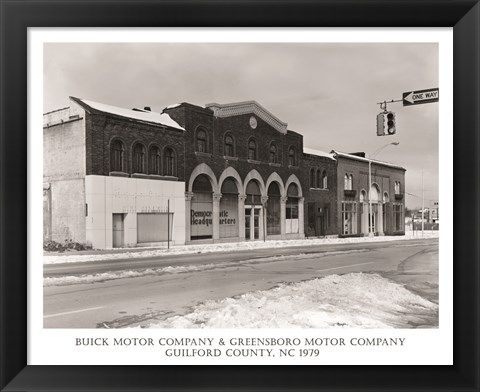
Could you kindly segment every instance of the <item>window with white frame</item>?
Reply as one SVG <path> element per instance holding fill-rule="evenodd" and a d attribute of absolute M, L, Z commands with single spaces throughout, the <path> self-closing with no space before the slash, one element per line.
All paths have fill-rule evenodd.
<path fill-rule="evenodd" d="M 353 188 L 353 176 L 354 175 L 346 173 L 344 177 L 344 189 L 347 190 L 352 190 Z"/>
<path fill-rule="evenodd" d="M 401 194 L 400 187 L 401 183 L 400 185 L 400 181 L 395 181 L 394 186 L 395 190 L 395 194 Z"/>
<path fill-rule="evenodd" d="M 322 188 L 324 189 L 328 189 L 328 185 L 327 174 L 325 170 L 324 170 L 322 174 Z"/>
<path fill-rule="evenodd" d="M 357 207 L 356 202 L 343 201 L 342 204 L 342 234 L 346 235 L 357 234 Z"/>

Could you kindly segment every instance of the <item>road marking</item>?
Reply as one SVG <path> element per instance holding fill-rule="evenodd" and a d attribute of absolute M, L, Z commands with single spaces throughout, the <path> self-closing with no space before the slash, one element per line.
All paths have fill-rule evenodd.
<path fill-rule="evenodd" d="M 348 265 L 339 267 L 335 267 L 331 268 L 317 270 L 317 272 L 333 270 L 345 268 L 359 266 L 364 265 L 377 263 L 375 262 L 365 262 L 367 263 L 363 263 Z"/>
<path fill-rule="evenodd" d="M 74 311 L 60 313 L 48 315 L 44 316 L 44 318 L 48 318 L 60 316 L 72 314 L 88 311 L 95 310 L 103 308 L 103 306 L 101 307 L 88 308 Z"/>

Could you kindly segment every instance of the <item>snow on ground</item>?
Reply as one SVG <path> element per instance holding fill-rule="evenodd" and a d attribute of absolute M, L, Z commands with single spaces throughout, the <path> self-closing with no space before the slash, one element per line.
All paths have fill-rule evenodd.
<path fill-rule="evenodd" d="M 62 286 L 76 284 L 86 284 L 126 278 L 132 278 L 150 275 L 157 275 L 203 271 L 224 268 L 231 268 L 249 264 L 265 263 L 286 260 L 319 258 L 328 256 L 332 256 L 349 253 L 359 253 L 368 251 L 366 250 L 347 250 L 345 251 L 337 251 L 309 254 L 300 254 L 292 256 L 272 256 L 240 261 L 233 263 L 230 261 L 211 264 L 190 265 L 180 266 L 169 266 L 161 268 L 151 268 L 140 270 L 129 270 L 123 271 L 102 273 L 91 275 L 52 277 L 48 277 L 44 278 L 44 287 L 57 286 Z"/>
<path fill-rule="evenodd" d="M 351 273 L 344 275 L 332 275 L 304 282 L 289 284 L 283 284 L 273 289 L 247 293 L 237 297 L 220 300 L 210 300 L 198 306 L 188 315 L 171 317 L 163 321 L 150 324 L 149 328 L 410 328 L 414 326 L 431 326 L 438 316 L 438 305 L 427 300 L 409 291 L 402 286 L 376 274 Z"/>
<path fill-rule="evenodd" d="M 228 243 L 205 244 L 199 245 L 184 245 L 174 246 L 169 249 L 166 248 L 138 250 L 138 248 L 130 248 L 120 252 L 114 253 L 78 254 L 73 253 L 53 255 L 50 254 L 43 257 L 44 264 L 49 264 L 77 262 L 85 262 L 132 258 L 159 257 L 173 255 L 200 254 L 214 252 L 227 252 L 254 249 L 260 249 L 286 247 L 305 246 L 327 244 L 341 244 L 406 240 L 428 238 L 438 238 L 439 234 L 438 231 L 429 232 L 425 231 L 423 236 L 419 233 L 407 232 L 405 236 L 354 237 L 348 238 L 320 238 L 310 239 L 286 240 L 251 241 Z"/>

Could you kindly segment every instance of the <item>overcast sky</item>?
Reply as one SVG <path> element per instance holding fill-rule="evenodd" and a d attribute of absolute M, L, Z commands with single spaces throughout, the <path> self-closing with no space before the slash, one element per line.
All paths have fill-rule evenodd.
<path fill-rule="evenodd" d="M 153 111 L 160 111 L 172 103 L 187 102 L 202 106 L 210 102 L 225 103 L 255 100 L 281 120 L 288 123 L 288 129 L 303 134 L 305 147 L 329 151 L 333 149 L 344 152 L 364 151 L 368 155 L 387 143 L 398 141 L 399 146 L 390 146 L 381 151 L 375 158 L 401 165 L 406 168 L 406 203 L 409 208 L 421 207 L 422 169 L 424 173 L 426 206 L 438 198 L 438 103 L 404 107 L 399 103 L 389 104 L 388 109 L 396 112 L 397 132 L 396 136 L 376 137 L 376 115 L 381 111 L 376 102 L 402 99 L 402 92 L 438 87 L 438 45 L 429 43 L 355 44 L 252 43 L 244 44 L 161 43 L 157 44 L 49 43 L 44 45 L 44 112 L 68 106 L 68 97 L 73 96 L 125 108 L 150 106 Z"/>

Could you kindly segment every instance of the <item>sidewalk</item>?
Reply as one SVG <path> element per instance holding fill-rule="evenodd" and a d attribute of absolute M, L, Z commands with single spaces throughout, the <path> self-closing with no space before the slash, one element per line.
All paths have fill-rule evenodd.
<path fill-rule="evenodd" d="M 244 242 L 222 243 L 195 245 L 181 245 L 172 247 L 168 250 L 166 247 L 158 248 L 130 248 L 99 250 L 79 251 L 69 251 L 62 253 L 57 253 L 49 252 L 44 254 L 43 261 L 44 264 L 74 263 L 131 258 L 157 257 L 173 255 L 202 254 L 216 252 L 233 252 L 241 250 L 258 249 L 264 249 L 282 247 L 290 247 L 309 246 L 325 244 L 334 244 L 394 241 L 436 238 L 440 237 L 438 231 L 428 231 L 422 236 L 421 232 L 406 232 L 405 236 L 360 237 L 344 238 L 318 238 L 295 240 L 246 241 Z"/>

